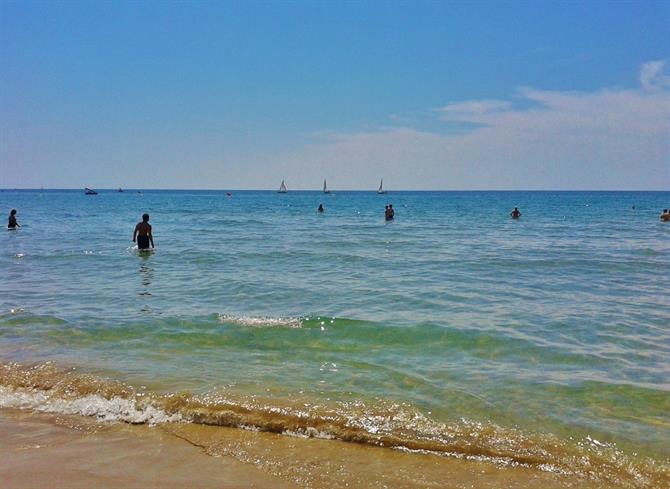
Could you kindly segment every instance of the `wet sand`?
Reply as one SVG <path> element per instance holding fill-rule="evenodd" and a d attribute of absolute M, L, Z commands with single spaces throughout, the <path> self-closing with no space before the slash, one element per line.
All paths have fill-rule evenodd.
<path fill-rule="evenodd" d="M 120 423 L 100 424 L 93 418 L 44 414 L 6 409 L 0 411 L 0 479 L 7 488 L 152 488 L 178 488 L 189 487 L 226 489 L 239 488 L 424 488 L 459 489 L 485 487 L 490 488 L 588 488 L 599 486 L 583 479 L 569 478 L 525 467 L 503 467 L 484 461 L 454 459 L 427 454 L 411 453 L 332 440 L 294 437 L 229 428 L 183 424 L 169 424 L 153 427 Z"/>
<path fill-rule="evenodd" d="M 7 489 L 36 488 L 148 488 L 181 489 L 187 487 L 227 489 L 248 488 L 268 489 L 272 488 L 293 489 L 297 486 L 261 471 L 253 466 L 233 459 L 207 456 L 201 449 L 159 429 L 121 424 L 100 425 L 90 419 L 26 413 L 12 410 L 0 410 L 0 486 Z"/>

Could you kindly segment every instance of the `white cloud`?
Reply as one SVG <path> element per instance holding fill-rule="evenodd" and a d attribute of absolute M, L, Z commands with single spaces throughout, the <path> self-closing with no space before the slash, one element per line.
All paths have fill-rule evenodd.
<path fill-rule="evenodd" d="M 436 109 L 441 115 L 442 120 L 446 120 L 471 121 L 486 115 L 509 110 L 513 106 L 509 101 L 493 100 L 472 100 L 463 102 L 451 103 L 444 107 Z"/>
<path fill-rule="evenodd" d="M 514 98 L 532 108 L 516 109 L 511 102 L 502 100 L 471 100 L 453 103 L 437 110 L 441 120 L 477 123 L 476 127 L 465 133 L 447 134 L 417 130 L 410 127 L 385 128 L 356 134 L 332 134 L 326 139 L 306 147 L 282 161 L 284 170 L 300 175 L 296 186 L 314 187 L 311 183 L 327 176 L 334 187 L 339 183 L 355 188 L 369 188 L 383 175 L 389 188 L 480 188 L 503 189 L 520 188 L 533 189 L 670 189 L 670 95 L 663 61 L 643 64 L 640 74 L 641 87 L 637 89 L 605 89 L 593 92 L 565 92 L 520 88 Z"/>
<path fill-rule="evenodd" d="M 649 61 L 642 65 L 639 78 L 642 88 L 647 91 L 670 87 L 670 76 L 663 73 L 666 64 L 665 60 Z"/>

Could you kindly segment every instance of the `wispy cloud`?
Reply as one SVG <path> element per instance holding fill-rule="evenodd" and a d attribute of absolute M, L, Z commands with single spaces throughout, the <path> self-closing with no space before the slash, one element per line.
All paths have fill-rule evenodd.
<path fill-rule="evenodd" d="M 640 81 L 642 88 L 646 91 L 650 91 L 670 87 L 670 77 L 664 71 L 666 64 L 666 60 L 658 60 L 645 63 L 642 65 L 640 73 Z"/>
<path fill-rule="evenodd" d="M 500 100 L 471 100 L 469 101 L 451 103 L 444 107 L 435 109 L 440 115 L 443 120 L 452 120 L 468 122 L 479 122 L 482 117 L 500 112 L 507 111 L 512 108 L 512 102 Z"/>
<path fill-rule="evenodd" d="M 419 188 L 429 181 L 432 188 L 573 188 L 578 189 L 621 188 L 670 189 L 670 87 L 664 61 L 652 61 L 641 66 L 640 87 L 635 89 L 606 88 L 591 92 L 565 92 L 522 87 L 508 100 L 470 100 L 454 102 L 434 110 L 442 121 L 476 123 L 469 131 L 452 134 L 436 133 L 408 127 L 385 128 L 353 134 L 331 134 L 330 138 L 308 146 L 284 160 L 285 166 L 301 172 L 303 178 L 313 180 L 328 175 L 333 181 L 362 182 L 359 186 L 371 185 L 382 174 L 390 187 Z"/>

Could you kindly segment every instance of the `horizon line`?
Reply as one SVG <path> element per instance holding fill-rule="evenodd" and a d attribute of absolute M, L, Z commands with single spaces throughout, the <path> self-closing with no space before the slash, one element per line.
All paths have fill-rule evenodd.
<path fill-rule="evenodd" d="M 179 188 L 167 187 L 125 188 L 119 187 L 109 188 L 78 187 L 74 188 L 42 187 L 38 188 L 30 187 L 0 187 L 0 192 L 9 191 L 83 191 L 87 188 L 93 189 L 97 191 L 119 193 L 143 191 L 183 191 L 206 192 L 273 192 L 277 193 L 312 192 L 323 193 L 322 189 L 296 189 L 285 192 L 279 192 L 275 189 L 259 188 Z M 670 188 L 666 190 L 660 189 L 541 189 L 491 189 L 481 188 L 479 189 L 397 189 L 387 190 L 382 194 L 400 192 L 670 192 Z M 378 193 L 377 190 L 369 189 L 330 189 L 329 193 L 345 192 Z"/>

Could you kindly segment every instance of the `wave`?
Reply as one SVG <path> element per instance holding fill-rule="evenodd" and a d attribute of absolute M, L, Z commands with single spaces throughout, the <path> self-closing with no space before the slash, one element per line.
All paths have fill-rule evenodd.
<path fill-rule="evenodd" d="M 115 421 L 146 424 L 187 423 L 240 428 L 292 436 L 333 439 L 406 451 L 485 461 L 511 467 L 522 466 L 628 488 L 667 487 L 670 483 L 670 461 L 658 461 L 625 454 L 615 446 L 589 438 L 577 442 L 561 439 L 549 434 L 527 433 L 522 430 L 464 419 L 449 423 L 439 422 L 409 404 L 377 399 L 374 404 L 357 401 L 324 402 L 299 396 L 285 399 L 267 399 L 230 392 L 214 392 L 197 396 L 186 392 L 162 394 L 137 389 L 123 383 L 69 370 L 60 369 L 49 363 L 28 367 L 10 363 L 0 365 L 0 408 L 18 408 L 44 412 L 93 416 L 102 421 Z"/>
<path fill-rule="evenodd" d="M 219 321 L 223 323 L 239 325 L 239 326 L 264 327 L 277 327 L 302 328 L 303 324 L 302 318 L 290 317 L 252 316 L 224 314 L 220 314 L 217 315 Z"/>
<path fill-rule="evenodd" d="M 106 399 L 99 395 L 89 395 L 72 399 L 64 399 L 51 396 L 48 391 L 15 389 L 0 386 L 0 408 L 31 409 L 41 412 L 49 413 L 91 416 L 96 417 L 102 421 L 119 421 L 134 424 L 147 424 L 152 425 L 170 422 L 177 422 L 181 420 L 181 416 L 177 414 L 168 415 L 163 411 L 149 404 L 141 406 L 133 400 L 116 397 Z"/>

